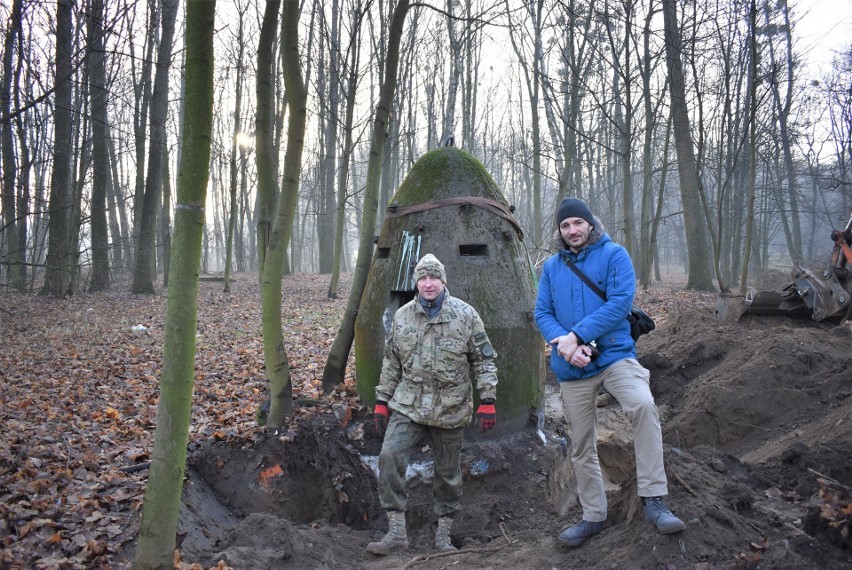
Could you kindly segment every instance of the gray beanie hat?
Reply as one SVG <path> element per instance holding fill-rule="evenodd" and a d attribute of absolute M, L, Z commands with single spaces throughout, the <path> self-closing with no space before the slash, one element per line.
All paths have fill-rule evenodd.
<path fill-rule="evenodd" d="M 432 254 L 425 254 L 420 260 L 415 267 L 414 273 L 415 283 L 425 276 L 430 275 L 439 278 L 445 285 L 447 280 L 444 265 Z"/>
<path fill-rule="evenodd" d="M 594 217 L 586 203 L 580 199 L 568 197 L 562 200 L 557 208 L 556 219 L 556 225 L 559 226 L 563 220 L 572 217 L 578 217 L 583 219 L 590 224 L 594 225 Z"/>

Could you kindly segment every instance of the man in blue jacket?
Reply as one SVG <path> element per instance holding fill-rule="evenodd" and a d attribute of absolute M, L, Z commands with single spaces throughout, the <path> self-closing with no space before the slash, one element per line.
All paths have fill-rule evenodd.
<path fill-rule="evenodd" d="M 664 499 L 668 492 L 659 415 L 649 386 L 650 372 L 638 363 L 627 317 L 631 308 L 635 291 L 635 274 L 627 250 L 612 241 L 584 201 L 567 197 L 559 204 L 556 215 L 558 252 L 545 262 L 539 285 L 535 313 L 538 329 L 552 348 L 550 364 L 559 382 L 564 413 L 569 424 L 572 452 L 571 456 L 576 476 L 579 500 L 583 510 L 582 520 L 559 534 L 559 541 L 575 548 L 605 528 L 607 516 L 607 501 L 596 446 L 596 397 L 602 385 L 617 400 L 632 424 L 636 462 L 638 491 L 642 501 L 644 515 L 663 535 L 685 530 L 685 524 L 671 512 Z M 605 301 L 585 284 L 571 268 L 570 261 L 607 295 Z"/>

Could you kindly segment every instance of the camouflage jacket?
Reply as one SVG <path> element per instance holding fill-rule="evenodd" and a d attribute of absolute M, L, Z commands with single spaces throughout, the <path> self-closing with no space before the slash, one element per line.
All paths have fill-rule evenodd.
<path fill-rule="evenodd" d="M 483 321 L 473 307 L 447 293 L 440 311 L 433 319 L 429 319 L 417 298 L 403 306 L 395 313 L 386 343 L 381 374 L 376 391 L 377 400 L 387 401 L 391 409 L 408 417 L 416 423 L 450 429 L 466 426 L 471 423 L 473 410 L 472 379 L 475 379 L 480 398 L 495 398 L 497 381 L 495 361 L 496 354 L 485 331 Z"/>

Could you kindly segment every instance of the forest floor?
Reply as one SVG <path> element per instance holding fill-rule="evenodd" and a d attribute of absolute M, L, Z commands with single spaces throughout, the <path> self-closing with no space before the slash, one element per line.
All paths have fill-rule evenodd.
<path fill-rule="evenodd" d="M 265 400 L 259 298 L 256 275 L 239 275 L 227 295 L 220 280 L 200 284 L 196 374 L 187 473 L 184 488 L 175 565 L 179 568 L 638 568 L 852 568 L 852 375 L 851 326 L 825 328 L 784 321 L 731 323 L 714 318 L 715 295 L 683 291 L 683 281 L 673 278 L 637 294 L 637 302 L 657 319 L 658 329 L 638 341 L 640 360 L 651 372 L 653 389 L 662 418 L 671 507 L 688 525 L 683 533 L 663 537 L 642 519 L 636 488 L 630 430 L 615 401 L 599 398 L 600 456 L 608 479 L 609 521 L 605 531 L 576 550 L 560 546 L 555 535 L 580 517 L 566 457 L 567 434 L 552 378 L 548 378 L 544 429 L 506 430 L 469 434 L 463 453 L 465 480 L 463 506 L 451 535 L 460 551 L 448 555 L 435 553 L 428 448 L 418 452 L 410 481 L 409 548 L 386 557 L 373 557 L 364 548 L 386 529 L 371 466 L 381 443 L 371 428 L 370 412 L 355 395 L 351 361 L 345 384 L 326 396 L 319 385 L 325 360 L 346 303 L 346 282 L 339 300 L 327 300 L 328 276 L 298 275 L 285 277 L 283 317 L 295 397 L 293 420 L 287 430 L 274 434 L 257 424 L 256 413 Z M 4 293 L 0 306 L 0 568 L 129 568 L 139 526 L 158 397 L 166 295 L 132 296 L 120 282 L 111 291 L 61 300 Z M 778 288 L 786 277 L 782 274 L 761 287 Z"/>

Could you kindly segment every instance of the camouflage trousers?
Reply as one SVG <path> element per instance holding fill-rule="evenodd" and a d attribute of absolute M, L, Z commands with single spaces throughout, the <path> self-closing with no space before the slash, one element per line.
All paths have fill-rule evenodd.
<path fill-rule="evenodd" d="M 460 466 L 460 458 L 463 441 L 463 428 L 445 429 L 415 423 L 405 416 L 395 412 L 391 416 L 379 457 L 379 494 L 381 506 L 386 510 L 405 511 L 407 506 L 406 473 L 414 449 L 423 440 L 428 442 L 432 450 L 434 458 L 433 493 L 434 512 L 437 517 L 450 516 L 458 512 L 461 506 L 462 484 L 462 476 Z"/>

